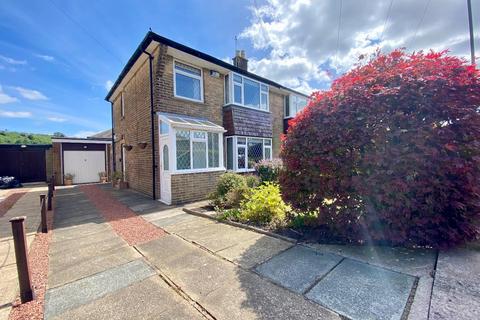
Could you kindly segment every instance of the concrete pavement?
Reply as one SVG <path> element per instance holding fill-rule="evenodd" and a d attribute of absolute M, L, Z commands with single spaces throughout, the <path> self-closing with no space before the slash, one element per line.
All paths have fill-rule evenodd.
<path fill-rule="evenodd" d="M 49 272 L 45 306 L 45 319 L 301 319 L 451 319 L 478 319 L 479 275 L 480 257 L 478 247 L 461 249 L 440 253 L 438 261 L 436 251 L 381 247 L 364 247 L 295 243 L 185 213 L 181 207 L 166 206 L 143 195 L 127 190 L 114 190 L 108 185 L 97 186 L 150 224 L 165 230 L 168 234 L 138 245 L 130 245 L 111 227 L 110 222 L 79 187 L 59 188 L 57 192 L 53 235 L 49 249 Z M 8 242 L 0 245 L 0 254 L 11 268 L 12 260 Z M 28 197 L 33 209 L 35 197 Z M 25 212 L 28 203 L 19 203 Z M 2 308 L 0 314 L 7 314 L 7 308 Z M 114 221 L 122 224 L 122 217 Z"/>

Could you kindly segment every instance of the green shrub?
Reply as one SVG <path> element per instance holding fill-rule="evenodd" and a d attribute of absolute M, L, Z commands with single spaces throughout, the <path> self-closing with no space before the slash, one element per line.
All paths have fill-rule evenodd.
<path fill-rule="evenodd" d="M 219 220 L 231 220 L 236 221 L 241 220 L 241 213 L 240 209 L 236 208 L 231 208 L 233 209 L 229 209 L 222 211 L 222 213 L 216 218 Z"/>
<path fill-rule="evenodd" d="M 219 177 L 215 191 L 209 195 L 209 199 L 211 200 L 211 204 L 215 207 L 222 209 L 231 207 L 238 206 L 243 198 L 242 193 L 248 188 L 246 181 L 244 177 L 238 174 L 232 173 L 224 173 Z"/>
<path fill-rule="evenodd" d="M 254 188 L 260 185 L 261 181 L 260 181 L 259 177 L 258 177 L 254 175 L 246 175 L 245 178 L 246 183 L 249 188 Z"/>
<path fill-rule="evenodd" d="M 281 170 L 283 166 L 281 159 L 275 159 L 271 160 L 263 160 L 255 164 L 255 169 L 262 183 L 263 182 L 271 182 L 278 183 L 279 175 Z"/>
<path fill-rule="evenodd" d="M 278 185 L 267 181 L 266 183 L 255 188 L 249 193 L 245 195 L 245 200 L 243 200 L 240 207 L 241 209 L 241 219 L 244 220 L 257 223 L 265 224 L 273 222 L 275 223 L 283 221 L 286 215 L 290 210 L 290 207 L 283 202 Z"/>

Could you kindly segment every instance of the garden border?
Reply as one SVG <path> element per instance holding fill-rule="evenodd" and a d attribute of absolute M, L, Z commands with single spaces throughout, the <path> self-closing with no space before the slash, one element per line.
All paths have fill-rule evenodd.
<path fill-rule="evenodd" d="M 300 243 L 297 240 L 284 236 L 252 226 L 244 224 L 237 222 L 226 220 L 219 220 L 212 216 L 202 212 L 196 211 L 195 209 L 183 208 L 183 211 L 188 214 L 195 215 L 201 217 L 210 219 L 220 223 L 228 224 L 233 226 L 238 227 L 252 231 L 269 236 L 282 240 L 295 244 Z"/>

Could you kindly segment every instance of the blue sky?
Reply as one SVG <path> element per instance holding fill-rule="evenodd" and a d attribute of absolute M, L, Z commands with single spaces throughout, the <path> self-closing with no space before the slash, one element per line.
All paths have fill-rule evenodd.
<path fill-rule="evenodd" d="M 467 16 L 465 1 L 451 0 L 380 0 L 376 1 L 342 0 L 342 7 L 339 0 L 184 0 L 180 1 L 142 0 L 99 0 L 95 1 L 67 0 L 3 0 L 0 5 L 0 130 L 42 133 L 62 132 L 70 136 L 86 136 L 110 127 L 110 104 L 104 101 L 108 85 L 113 82 L 149 28 L 162 35 L 224 60 L 234 56 L 234 36 L 239 35 L 238 48 L 246 50 L 251 71 L 308 94 L 313 90 L 328 88 L 333 78 L 352 68 L 359 55 L 370 54 L 379 48 L 387 52 L 395 48 L 404 47 L 409 51 L 433 48 L 437 50 L 449 49 L 453 55 L 469 57 Z M 480 19 L 474 15 L 477 47 L 479 47 Z M 480 0 L 472 0 L 475 15 L 479 11 Z"/>
<path fill-rule="evenodd" d="M 110 104 L 104 101 L 107 81 L 114 81 L 125 63 L 150 27 L 157 33 L 221 58 L 231 57 L 234 50 L 234 36 L 242 31 L 249 22 L 249 2 L 235 1 L 221 1 L 207 5 L 207 1 L 183 1 L 180 6 L 177 1 L 69 1 L 50 0 L 40 1 L 8 0 L 2 1 L 0 13 L 0 103 L 0 129 L 45 133 L 59 131 L 72 136 L 108 129 L 110 125 Z M 249 41 L 239 40 L 247 50 Z"/>

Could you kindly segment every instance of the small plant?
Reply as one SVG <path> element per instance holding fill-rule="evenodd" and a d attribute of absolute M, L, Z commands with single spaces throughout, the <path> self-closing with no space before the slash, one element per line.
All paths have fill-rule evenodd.
<path fill-rule="evenodd" d="M 123 173 L 120 171 L 114 171 L 112 175 L 112 180 L 114 181 L 123 180 Z"/>
<path fill-rule="evenodd" d="M 241 220 L 241 213 L 240 209 L 236 208 L 231 208 L 233 209 L 228 209 L 223 211 L 217 218 L 217 219 L 221 221 L 226 220 L 231 220 L 236 221 Z"/>
<path fill-rule="evenodd" d="M 247 189 L 248 189 L 245 177 L 238 174 L 232 173 L 223 173 L 219 178 L 215 191 L 209 195 L 209 199 L 211 200 L 211 204 L 215 207 L 220 209 L 227 208 L 237 205 L 238 206 L 242 198 L 241 194 Z"/>
<path fill-rule="evenodd" d="M 279 176 L 283 165 L 281 159 L 274 159 L 272 160 L 263 160 L 255 164 L 255 169 L 262 183 L 263 182 L 271 182 L 278 183 Z"/>
<path fill-rule="evenodd" d="M 64 175 L 65 180 L 73 180 L 73 179 L 75 176 L 75 174 L 67 173 Z"/>
<path fill-rule="evenodd" d="M 108 177 L 107 176 L 106 172 L 103 171 L 98 173 L 100 179 L 104 178 Z"/>
<path fill-rule="evenodd" d="M 240 207 L 241 211 L 241 219 L 248 221 L 262 224 L 277 223 L 284 221 L 286 215 L 291 209 L 282 199 L 278 185 L 267 181 L 265 184 L 259 186 L 246 195 L 245 200 L 243 200 Z"/>
<path fill-rule="evenodd" d="M 258 177 L 254 175 L 246 175 L 245 178 L 246 183 L 248 188 L 254 188 L 260 185 L 261 181 L 260 181 L 259 177 Z"/>

